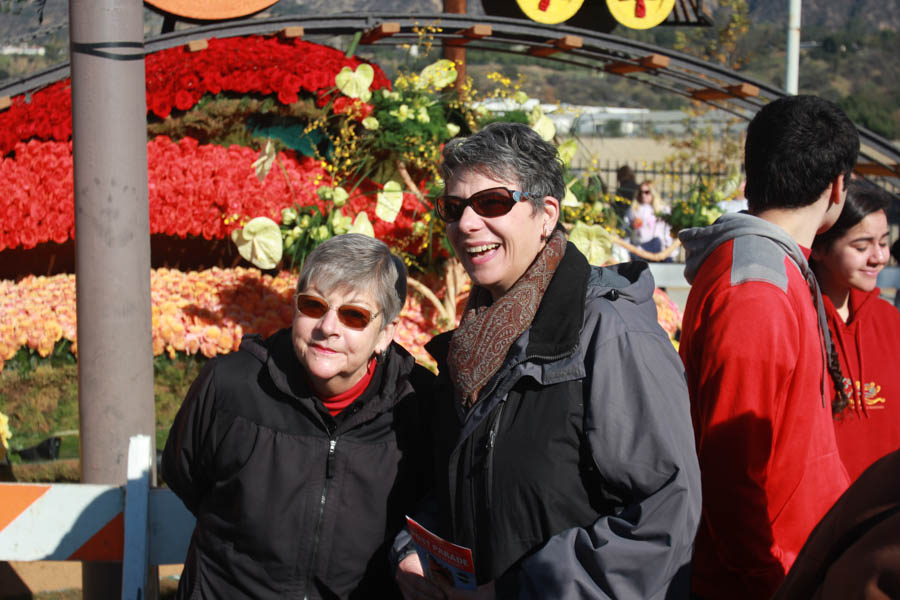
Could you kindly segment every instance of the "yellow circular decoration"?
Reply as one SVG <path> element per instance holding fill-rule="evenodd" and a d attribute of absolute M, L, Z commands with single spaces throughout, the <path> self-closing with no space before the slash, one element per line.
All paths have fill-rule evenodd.
<path fill-rule="evenodd" d="M 575 15 L 585 0 L 517 0 L 518 6 L 526 15 L 529 19 L 546 24 L 557 24 L 567 20 Z"/>
<path fill-rule="evenodd" d="M 675 0 L 606 0 L 607 6 L 613 17 L 620 23 L 632 29 L 648 29 L 660 24 L 664 21 L 674 8 Z"/>
<path fill-rule="evenodd" d="M 183 17 L 205 20 L 218 20 L 244 17 L 260 11 L 276 3 L 278 0 L 146 0 L 149 4 L 166 12 Z"/>

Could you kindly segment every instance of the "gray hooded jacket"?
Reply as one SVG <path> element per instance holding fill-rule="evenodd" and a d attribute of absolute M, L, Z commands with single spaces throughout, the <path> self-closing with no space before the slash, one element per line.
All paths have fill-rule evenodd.
<path fill-rule="evenodd" d="M 686 597 L 691 552 L 700 512 L 700 484 L 683 367 L 668 338 L 656 322 L 653 280 L 646 263 L 629 263 L 608 268 L 592 268 L 571 243 L 544 297 L 530 328 L 512 345 L 501 368 L 481 391 L 477 405 L 465 414 L 458 412 L 444 364 L 451 331 L 435 338 L 428 346 L 440 366 L 436 404 L 436 515 L 420 515 L 420 522 L 436 525 L 438 534 L 473 549 L 480 584 L 494 579 L 498 598 L 556 598 L 657 599 Z M 491 447 L 486 461 L 476 459 L 486 445 Z M 472 502 L 455 502 L 455 498 L 472 498 Z M 404 548 L 402 535 L 394 550 Z"/>
<path fill-rule="evenodd" d="M 761 218 L 743 212 L 724 214 L 711 226 L 691 228 L 680 231 L 679 238 L 686 250 L 686 264 L 684 275 L 689 283 L 693 283 L 703 263 L 710 254 L 723 243 L 734 239 L 734 248 L 731 278 L 732 286 L 747 281 L 767 281 L 787 291 L 788 279 L 783 267 L 785 254 L 795 264 L 806 281 L 815 305 L 820 336 L 822 340 L 823 378 L 821 384 L 822 402 L 826 404 L 825 390 L 828 373 L 827 362 L 831 352 L 831 340 L 820 289 L 806 258 L 796 241 L 783 229 Z"/>

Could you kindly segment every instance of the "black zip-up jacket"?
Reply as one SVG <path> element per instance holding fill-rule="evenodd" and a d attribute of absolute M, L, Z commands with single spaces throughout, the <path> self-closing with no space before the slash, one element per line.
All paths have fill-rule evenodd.
<path fill-rule="evenodd" d="M 308 389 L 292 346 L 289 328 L 265 340 L 250 335 L 243 340 L 239 351 L 210 361 L 192 386 L 174 422 L 163 456 L 163 477 L 197 519 L 178 593 L 178 598 L 388 598 L 398 596 L 387 560 L 387 548 L 428 481 L 424 472 L 430 461 L 427 442 L 420 438 L 426 430 L 425 399 L 418 399 L 412 383 L 427 384 L 433 376 L 397 344 L 390 345 L 364 394 L 334 419 Z"/>
<path fill-rule="evenodd" d="M 450 334 L 439 335 L 426 347 L 438 361 L 435 469 L 437 514 L 418 513 L 424 523 L 436 524 L 440 536 L 472 549 L 479 585 L 493 580 L 499 598 L 608 598 L 655 599 L 688 598 L 691 551 L 700 513 L 700 483 L 684 373 L 679 357 L 656 320 L 652 277 L 645 262 L 628 263 L 608 268 L 593 268 L 570 243 L 529 328 L 512 346 L 501 368 L 479 393 L 478 403 L 465 415 L 453 399 L 452 386 L 445 367 Z M 396 547 L 405 551 L 402 534 Z"/>

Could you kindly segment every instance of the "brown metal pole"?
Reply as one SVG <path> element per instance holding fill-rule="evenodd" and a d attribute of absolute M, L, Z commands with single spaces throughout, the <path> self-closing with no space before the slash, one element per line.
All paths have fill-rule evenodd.
<path fill-rule="evenodd" d="M 125 483 L 129 437 L 144 433 L 155 440 L 150 295 L 150 251 L 147 173 L 145 75 L 143 52 L 143 5 L 141 0 L 69 0 L 76 239 L 76 271 L 80 440 L 82 483 L 121 485 Z M 121 595 L 121 563 L 83 563 L 83 597 L 87 599 L 114 598 Z"/>
<path fill-rule="evenodd" d="M 466 80 L 466 51 L 464 46 L 448 46 L 444 45 L 444 57 L 455 62 L 458 75 L 455 84 L 455 88 L 460 95 Z M 444 0 L 444 12 L 452 14 L 467 14 L 467 0 Z"/>

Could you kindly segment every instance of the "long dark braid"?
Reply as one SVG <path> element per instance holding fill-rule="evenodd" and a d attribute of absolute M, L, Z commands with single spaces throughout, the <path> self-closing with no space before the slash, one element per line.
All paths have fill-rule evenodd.
<path fill-rule="evenodd" d="M 840 368 L 840 365 L 836 348 L 832 340 L 828 365 L 828 371 L 836 390 L 832 403 L 832 413 L 833 417 L 837 417 L 849 404 L 849 398 L 844 388 L 843 375 Z"/>

